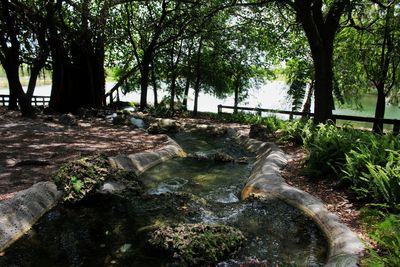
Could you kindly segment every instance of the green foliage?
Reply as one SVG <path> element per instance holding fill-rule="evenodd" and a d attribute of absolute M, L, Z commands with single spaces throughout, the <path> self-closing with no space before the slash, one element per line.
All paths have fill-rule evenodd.
<path fill-rule="evenodd" d="M 62 165 L 53 178 L 58 188 L 64 191 L 64 201 L 67 202 L 74 203 L 82 199 L 87 195 L 93 192 L 106 178 L 110 173 L 110 167 L 107 158 L 101 155 L 97 155 L 86 157 Z"/>
<path fill-rule="evenodd" d="M 180 102 L 175 102 L 174 108 L 173 111 L 170 107 L 170 97 L 164 97 L 158 105 L 152 106 L 148 106 L 147 111 L 149 114 L 155 117 L 164 118 L 168 118 L 172 117 L 176 115 L 183 117 L 185 112 L 184 108 Z"/>
<path fill-rule="evenodd" d="M 343 168 L 343 178 L 351 181 L 353 189 L 357 192 L 359 197 L 378 203 L 384 204 L 393 209 L 398 209 L 400 202 L 400 168 L 398 163 L 400 159 L 400 141 L 398 137 L 393 135 L 378 136 L 369 134 L 367 141 L 350 151 L 346 156 L 346 162 Z"/>
<path fill-rule="evenodd" d="M 307 162 L 307 170 L 315 177 L 336 177 L 341 174 L 342 167 L 346 161 L 346 155 L 350 150 L 364 141 L 363 139 L 364 133 L 354 129 L 349 126 L 346 126 L 342 128 L 338 128 L 334 125 L 330 124 L 320 124 L 315 128 L 315 132 L 312 138 L 312 141 L 308 141 L 307 147 L 309 151 L 309 156 Z"/>
<path fill-rule="evenodd" d="M 300 120 L 294 120 L 292 121 L 286 121 L 281 125 L 283 126 L 282 131 L 282 136 L 280 137 L 280 141 L 288 141 L 293 142 L 300 145 L 308 146 L 312 139 L 314 134 L 315 128 L 314 124 L 313 124 L 312 120 L 306 120 L 308 121 Z"/>
<path fill-rule="evenodd" d="M 305 99 L 307 89 L 307 85 L 312 83 L 313 78 L 314 74 L 313 71 L 313 67 L 310 59 L 299 59 L 295 58 L 287 62 L 287 66 L 285 70 L 285 74 L 288 79 L 290 86 L 288 91 L 288 95 L 292 97 L 292 110 L 299 110 L 302 105 L 304 97 Z"/>
<path fill-rule="evenodd" d="M 368 248 L 369 254 L 366 258 L 363 259 L 363 265 L 368 266 L 384 266 L 391 267 L 400 266 L 400 215 L 391 214 L 385 215 L 384 219 L 376 224 L 375 220 L 382 218 L 382 214 L 376 215 L 376 213 L 371 216 L 367 217 L 364 216 L 364 220 L 370 230 L 369 235 L 378 245 L 378 251 L 374 251 L 372 248 Z"/>

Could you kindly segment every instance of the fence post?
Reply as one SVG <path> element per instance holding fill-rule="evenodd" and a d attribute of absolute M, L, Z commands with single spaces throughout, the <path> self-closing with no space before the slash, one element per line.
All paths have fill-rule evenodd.
<path fill-rule="evenodd" d="M 258 107 L 256 110 L 257 115 L 261 117 L 262 116 L 262 112 Z"/>
<path fill-rule="evenodd" d="M 220 103 L 218 106 L 218 114 L 221 114 L 222 112 L 222 106 Z"/>
<path fill-rule="evenodd" d="M 393 124 L 393 134 L 398 135 L 400 131 L 400 121 L 396 122 Z"/>

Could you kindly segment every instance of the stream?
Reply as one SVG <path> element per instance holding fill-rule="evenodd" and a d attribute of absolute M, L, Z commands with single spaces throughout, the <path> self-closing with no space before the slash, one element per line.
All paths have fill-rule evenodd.
<path fill-rule="evenodd" d="M 160 257 L 148 250 L 145 240 L 146 228 L 162 223 L 193 223 L 204 222 L 214 224 L 225 224 L 240 229 L 246 238 L 242 247 L 234 254 L 216 266 L 324 266 L 329 248 L 321 231 L 314 222 L 299 210 L 277 199 L 272 198 L 263 200 L 251 199 L 244 201 L 240 200 L 240 193 L 256 157 L 225 136 L 218 136 L 201 133 L 179 133 L 171 137 L 182 146 L 189 156 L 185 158 L 174 159 L 154 167 L 140 177 L 144 187 L 144 193 L 126 191 L 118 194 L 96 194 L 77 204 L 71 205 L 59 205 L 42 217 L 36 225 L 10 247 L 0 259 L 0 266 L 178 266 L 166 257 Z M 222 151 L 241 161 L 219 163 L 212 160 L 201 160 L 191 157 L 195 152 Z"/>

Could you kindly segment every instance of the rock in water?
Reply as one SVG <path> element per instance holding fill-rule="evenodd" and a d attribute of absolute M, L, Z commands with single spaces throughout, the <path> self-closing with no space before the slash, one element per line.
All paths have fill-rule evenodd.
<path fill-rule="evenodd" d="M 177 262 L 188 266 L 214 264 L 226 258 L 232 253 L 236 251 L 245 239 L 240 230 L 229 226 L 221 225 L 215 225 L 201 223 L 197 224 L 181 224 L 169 226 L 161 226 L 152 232 L 148 241 L 149 246 L 154 249 L 164 252 Z"/>
<path fill-rule="evenodd" d="M 234 158 L 225 152 L 220 150 L 209 150 L 211 151 L 200 152 L 196 152 L 191 155 L 194 158 L 200 160 L 213 160 L 216 162 L 223 162 L 221 163 L 229 162 L 233 162 L 234 160 Z"/>

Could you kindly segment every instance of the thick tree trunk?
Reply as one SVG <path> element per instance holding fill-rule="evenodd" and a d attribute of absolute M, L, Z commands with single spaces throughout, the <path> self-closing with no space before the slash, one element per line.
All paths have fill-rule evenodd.
<path fill-rule="evenodd" d="M 314 92 L 315 98 L 314 120 L 316 123 L 325 122 L 332 118 L 333 100 L 333 46 L 340 19 L 346 8 L 350 4 L 350 0 L 338 0 L 332 1 L 328 4 L 320 0 L 316 1 L 300 0 L 295 0 L 293 6 L 296 11 L 297 17 L 301 23 L 307 38 L 311 51 L 315 73 L 315 88 Z"/>
<path fill-rule="evenodd" d="M 21 110 L 22 116 L 28 117 L 36 115 L 35 114 L 35 112 L 27 96 L 24 91 L 20 82 L 18 69 L 19 71 L 19 66 L 17 62 L 7 62 L 7 63 L 4 67 L 8 81 L 9 85 L 10 95 L 13 95 L 18 101 L 19 106 Z M 12 103 L 12 108 L 15 108 L 14 103 Z"/>
<path fill-rule="evenodd" d="M 315 71 L 315 88 L 314 93 L 315 97 L 314 106 L 314 119 L 316 123 L 326 122 L 332 118 L 333 102 L 334 104 L 333 95 L 333 67 L 332 62 L 333 58 L 332 51 L 332 45 L 328 45 L 319 51 L 315 51 L 313 54 L 313 59 Z"/>
<path fill-rule="evenodd" d="M 385 99 L 384 84 L 380 84 L 377 88 L 378 92 L 377 101 L 376 103 L 375 116 L 376 119 L 382 119 L 384 118 L 385 110 Z M 380 120 L 380 122 L 375 121 L 373 125 L 373 131 L 376 133 L 382 133 L 383 131 L 383 124 Z"/>
<path fill-rule="evenodd" d="M 142 69 L 140 83 L 141 90 L 140 105 L 140 110 L 142 111 L 146 109 L 147 107 L 147 93 L 149 81 L 149 67 L 147 66 Z"/>
<path fill-rule="evenodd" d="M 104 58 L 104 50 L 100 43 L 96 49 L 92 48 L 91 40 L 83 40 L 78 44 L 73 42 L 70 47 L 66 49 L 59 45 L 53 44 L 52 50 L 53 66 L 53 83 L 51 96 L 50 107 L 55 110 L 61 112 L 75 112 L 79 108 L 97 108 L 104 105 L 105 85 Z M 68 49 L 72 58 L 68 57 Z"/>
<path fill-rule="evenodd" d="M 150 55 L 144 55 L 143 60 L 141 64 L 140 70 L 141 74 L 140 85 L 141 90 L 140 105 L 140 110 L 142 111 L 146 109 L 147 107 L 147 94 L 149 82 L 150 67 L 151 57 Z"/>
<path fill-rule="evenodd" d="M 17 100 L 23 116 L 34 116 L 34 110 L 24 91 L 20 82 L 19 76 L 20 58 L 20 42 L 18 38 L 19 37 L 20 29 L 17 25 L 17 20 L 15 11 L 8 0 L 5 0 L 0 2 L 2 22 L 1 36 L 0 41 L 0 46 L 2 56 L 0 57 L 1 63 L 6 73 L 8 81 L 10 94 L 9 109 L 17 109 Z"/>
<path fill-rule="evenodd" d="M 11 85 L 9 85 L 10 90 L 9 91 L 10 95 L 8 109 L 11 110 L 17 110 L 18 108 L 18 103 L 16 91 L 11 89 Z"/>

